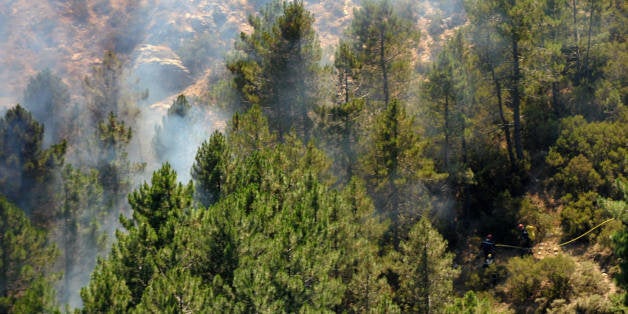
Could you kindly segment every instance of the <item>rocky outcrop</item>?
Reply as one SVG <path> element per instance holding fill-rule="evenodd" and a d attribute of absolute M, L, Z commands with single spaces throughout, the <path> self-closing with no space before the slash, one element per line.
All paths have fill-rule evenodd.
<path fill-rule="evenodd" d="M 168 47 L 164 46 L 146 45 L 142 45 L 137 50 L 135 54 L 132 77 L 138 78 L 138 86 L 140 90 L 148 90 L 148 101 L 152 103 L 179 91 L 192 83 L 192 78 L 189 71 L 184 65 L 179 56 Z"/>

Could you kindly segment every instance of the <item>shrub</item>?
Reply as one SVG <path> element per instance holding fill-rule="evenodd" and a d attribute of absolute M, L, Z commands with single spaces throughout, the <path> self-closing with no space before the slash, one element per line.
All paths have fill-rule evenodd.
<path fill-rule="evenodd" d="M 578 195 L 577 201 L 572 201 L 570 197 L 564 198 L 566 204 L 561 213 L 561 224 L 564 234 L 564 239 L 572 239 L 583 234 L 600 223 L 607 218 L 607 214 L 604 209 L 597 206 L 597 200 L 599 199 L 599 195 L 595 192 L 588 192 Z M 599 233 L 599 229 L 585 236 L 585 240 L 594 240 Z"/>
<path fill-rule="evenodd" d="M 518 215 L 519 217 L 519 221 L 527 225 L 532 225 L 536 229 L 534 242 L 541 242 L 552 228 L 553 219 L 551 215 L 543 211 L 543 209 L 535 205 L 527 195 L 521 202 L 519 211 Z"/>
<path fill-rule="evenodd" d="M 471 290 L 466 292 L 464 296 L 455 299 L 453 303 L 446 307 L 444 312 L 454 314 L 462 313 L 466 314 L 493 313 L 505 313 L 502 309 L 498 310 L 494 309 L 495 302 L 490 295 L 486 294 L 478 294 L 474 291 Z"/>
<path fill-rule="evenodd" d="M 579 313 L 587 314 L 592 313 L 600 314 L 603 313 L 618 313 L 609 301 L 602 296 L 598 295 L 590 295 L 578 298 L 570 303 L 563 302 L 565 300 L 559 300 L 562 302 L 554 302 L 547 311 L 548 314 Z"/>
<path fill-rule="evenodd" d="M 556 299 L 567 298 L 572 294 L 571 284 L 571 276 L 575 269 L 575 263 L 571 258 L 561 255 L 554 257 L 549 257 L 536 262 L 532 257 L 521 258 L 515 257 L 509 261 L 506 266 L 509 272 L 509 276 L 503 288 L 511 302 L 518 306 L 529 304 L 538 299 L 544 299 L 550 302 Z"/>
<path fill-rule="evenodd" d="M 537 311 L 547 311 L 551 313 L 605 313 L 611 309 L 613 305 L 603 297 L 609 289 L 604 282 L 601 272 L 593 262 L 583 261 L 578 263 L 571 257 L 563 255 L 536 260 L 530 257 L 511 259 L 506 266 L 510 275 L 504 285 L 500 288 L 505 294 L 507 299 L 520 309 L 524 308 L 528 310 L 535 307 Z"/>

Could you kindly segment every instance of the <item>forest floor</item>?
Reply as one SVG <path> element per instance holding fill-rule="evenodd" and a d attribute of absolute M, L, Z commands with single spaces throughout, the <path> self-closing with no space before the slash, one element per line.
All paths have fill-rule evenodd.
<path fill-rule="evenodd" d="M 550 198 L 536 194 L 527 196 L 542 212 L 548 215 L 547 220 L 551 222 L 538 242 L 534 243 L 533 250 L 533 258 L 538 261 L 550 257 L 561 255 L 572 257 L 576 264 L 578 270 L 584 262 L 592 262 L 596 269 L 602 275 L 604 290 L 604 296 L 608 298 L 619 290 L 613 279 L 613 273 L 618 270 L 610 268 L 613 255 L 612 249 L 596 243 L 592 244 L 581 242 L 565 243 L 572 239 L 564 239 L 563 233 L 560 223 L 560 214 L 562 207 L 558 205 Z M 504 283 L 506 282 L 508 275 L 504 267 L 511 258 L 521 256 L 521 251 L 515 247 L 519 244 L 505 243 L 497 247 L 494 263 L 504 271 L 500 273 L 505 278 L 497 278 L 497 284 L 486 286 L 486 279 L 480 278 L 483 274 L 483 258 L 479 247 L 482 240 L 479 236 L 469 237 L 457 247 L 457 265 L 461 270 L 460 278 L 456 283 L 455 289 L 461 294 L 470 289 L 481 287 L 494 296 L 503 294 Z M 508 312 L 512 310 L 509 304 L 500 301 L 494 310 L 501 312 Z"/>

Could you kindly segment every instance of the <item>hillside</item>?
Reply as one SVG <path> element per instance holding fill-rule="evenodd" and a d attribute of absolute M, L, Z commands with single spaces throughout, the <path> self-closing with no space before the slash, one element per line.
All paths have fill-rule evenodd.
<path fill-rule="evenodd" d="M 250 31 L 247 21 L 248 15 L 256 13 L 267 1 L 230 0 L 226 1 L 196 0 L 187 2 L 146 0 L 130 4 L 124 1 L 39 1 L 35 3 L 23 0 L 5 1 L 0 2 L 0 77 L 4 83 L 0 88 L 0 104 L 5 107 L 20 101 L 28 78 L 48 67 L 69 85 L 74 99 L 82 97 L 81 82 L 90 69 L 101 61 L 103 50 L 116 50 L 128 58 L 125 62 L 131 76 L 147 61 L 137 57 L 150 47 L 169 52 L 170 58 L 158 53 L 147 56 L 167 69 L 168 62 L 174 62 L 186 74 L 193 67 L 193 76 L 182 84 L 160 83 L 164 79 L 153 79 L 142 76 L 141 86 L 151 89 L 156 96 L 152 101 L 158 101 L 162 98 L 178 92 L 204 78 L 205 70 L 219 69 L 224 60 L 224 54 L 231 49 L 238 33 Z M 353 10 L 358 5 L 352 0 L 341 2 L 328 2 L 306 1 L 306 6 L 313 14 L 316 20 L 315 26 L 327 61 L 332 57 L 334 48 L 351 19 Z M 436 8 L 428 1 L 423 1 L 418 11 L 421 15 L 418 21 L 422 28 L 421 59 L 426 62 L 432 58 L 432 49 L 439 44 L 427 29 L 433 19 L 442 19 L 441 27 L 446 30 L 460 25 L 452 22 L 459 18 L 459 12 L 444 12 Z M 171 81 L 180 81 L 175 77 Z"/>
<path fill-rule="evenodd" d="M 625 34 L 628 16 L 622 1 L 480 0 L 359 0 L 325 1 L 241 0 L 67 0 L 0 0 L 0 255 L 0 313 L 60 312 L 169 312 L 510 313 L 625 313 L 628 303 L 628 108 Z"/>

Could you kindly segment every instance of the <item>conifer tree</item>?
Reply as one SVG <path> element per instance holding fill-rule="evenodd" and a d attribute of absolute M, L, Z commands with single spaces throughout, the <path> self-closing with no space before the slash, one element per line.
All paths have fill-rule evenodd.
<path fill-rule="evenodd" d="M 108 208 L 113 208 L 115 214 L 119 213 L 121 201 L 129 191 L 131 183 L 131 174 L 143 166 L 133 164 L 129 161 L 126 147 L 130 142 L 132 135 L 132 130 L 111 111 L 106 120 L 99 123 L 96 135 L 98 140 L 98 155 L 97 168 L 99 176 L 99 181 L 103 187 L 104 191 L 104 200 Z"/>
<path fill-rule="evenodd" d="M 348 208 L 338 218 L 343 224 L 337 235 L 339 241 L 345 245 L 341 262 L 340 275 L 347 286 L 343 300 L 343 308 L 356 313 L 379 311 L 390 312 L 396 312 L 400 310 L 393 302 L 393 288 L 386 279 L 385 275 L 392 266 L 391 259 L 381 253 L 382 249 L 380 245 L 385 233 L 389 226 L 389 220 L 382 221 L 379 215 L 372 215 L 375 211 L 374 205 L 370 198 L 362 181 L 354 177 L 342 192 Z"/>
<path fill-rule="evenodd" d="M 122 63 L 113 51 L 105 51 L 103 57 L 102 62 L 98 65 L 94 66 L 92 76 L 84 78 L 84 85 L 86 92 L 87 102 L 87 107 L 89 108 L 92 125 L 96 125 L 102 121 L 106 120 L 109 113 L 112 113 L 117 116 L 124 112 L 122 104 L 122 92 L 120 84 L 122 79 Z"/>
<path fill-rule="evenodd" d="M 236 45 L 236 56 L 228 62 L 227 67 L 235 76 L 234 82 L 242 96 L 244 103 L 259 105 L 266 110 L 272 124 L 272 128 L 282 135 L 294 128 L 302 138 L 309 138 L 312 126 L 308 114 L 315 106 L 318 95 L 317 80 L 318 66 L 321 56 L 320 45 L 313 27 L 314 19 L 300 0 L 287 2 L 276 0 L 268 4 L 259 16 L 250 16 L 249 23 L 253 28 L 253 33 L 249 35 L 242 33 Z"/>
<path fill-rule="evenodd" d="M 447 243 L 433 227 L 427 218 L 423 217 L 413 226 L 408 236 L 408 240 L 402 242 L 400 246 L 401 250 L 401 256 L 399 266 L 399 276 L 401 280 L 398 295 L 402 310 L 407 312 L 424 313 L 438 312 L 443 310 L 451 300 L 453 289 L 453 281 L 460 272 L 452 267 L 453 254 L 447 252 Z"/>
<path fill-rule="evenodd" d="M 378 104 L 373 108 L 377 111 L 381 109 L 394 99 L 405 101 L 408 83 L 411 73 L 411 53 L 419 38 L 419 34 L 411 20 L 406 16 L 398 15 L 389 0 L 369 0 L 364 2 L 361 8 L 354 10 L 354 18 L 350 27 L 347 40 L 350 42 L 352 50 L 350 55 L 354 55 L 358 62 L 351 62 L 349 66 L 357 66 L 359 85 L 356 97 L 365 97 Z"/>
<path fill-rule="evenodd" d="M 191 106 L 184 95 L 179 95 L 169 108 L 167 114 L 162 120 L 162 125 L 155 128 L 155 135 L 152 144 L 158 160 L 161 163 L 169 161 L 168 159 L 181 158 L 181 153 L 177 152 L 177 145 L 187 140 L 190 135 L 185 132 L 186 128 L 190 122 L 188 114 L 191 110 Z"/>
<path fill-rule="evenodd" d="M 35 76 L 30 78 L 23 97 L 24 101 L 24 105 L 32 114 L 34 118 L 45 126 L 46 131 L 44 134 L 44 144 L 48 145 L 60 141 L 63 137 L 67 138 L 71 130 L 68 127 L 71 123 L 69 116 L 70 97 L 68 87 L 60 78 L 55 75 L 48 69 L 40 72 Z"/>
<path fill-rule="evenodd" d="M 189 272 L 179 266 L 170 270 L 166 273 L 162 273 L 154 279 L 146 289 L 142 297 L 142 302 L 136 307 L 136 312 L 141 313 L 201 313 L 208 310 L 209 305 L 207 301 L 208 294 L 208 290 L 203 286 L 200 278 L 191 276 Z"/>
<path fill-rule="evenodd" d="M 478 25 L 486 33 L 498 35 L 498 39 L 507 49 L 507 60 L 505 64 L 508 68 L 507 82 L 509 93 L 508 103 L 512 109 L 513 119 L 513 142 L 516 160 L 523 160 L 524 152 L 522 137 L 522 100 L 524 96 L 524 79 L 521 62 L 525 49 L 533 40 L 533 26 L 541 15 L 537 11 L 538 7 L 534 5 L 533 1 L 525 0 L 509 1 L 511 0 L 477 1 L 466 1 L 466 7 L 473 25 Z M 491 49 L 488 47 L 481 47 L 481 49 Z M 488 37 L 490 41 L 496 37 Z"/>
<path fill-rule="evenodd" d="M 424 87 L 428 99 L 426 124 L 434 129 L 435 135 L 432 139 L 438 147 L 435 161 L 438 170 L 449 174 L 448 181 L 453 193 L 462 204 L 462 215 L 466 216 L 470 208 L 472 195 L 470 189 L 473 182 L 473 173 L 470 166 L 472 162 L 469 157 L 470 146 L 481 141 L 477 139 L 472 139 L 470 135 L 479 133 L 477 126 L 482 124 L 484 112 L 477 104 L 477 98 L 483 96 L 478 83 L 482 79 L 476 65 L 477 61 L 471 51 L 464 31 L 458 31 L 447 43 L 428 73 L 428 79 Z"/>
<path fill-rule="evenodd" d="M 423 187 L 427 180 L 442 180 L 447 175 L 436 173 L 433 160 L 426 157 L 424 151 L 426 142 L 419 137 L 415 128 L 414 119 L 408 116 L 405 109 L 397 100 L 393 100 L 378 117 L 376 123 L 373 127 L 371 135 L 363 146 L 364 152 L 360 162 L 361 174 L 366 180 L 369 191 L 373 197 L 377 208 L 393 219 L 393 240 L 395 244 L 408 231 L 413 222 L 421 213 L 416 211 L 418 204 L 423 204 L 425 208 L 429 208 L 428 194 Z"/>
<path fill-rule="evenodd" d="M 183 219 L 191 205 L 193 189 L 191 184 L 185 186 L 177 182 L 176 175 L 169 165 L 166 164 L 152 175 L 151 185 L 145 183 L 129 195 L 129 203 L 134 211 L 131 220 L 120 216 L 120 221 L 128 233 L 118 231 L 116 235 L 118 242 L 114 244 L 110 256 L 105 260 L 99 260 L 89 285 L 82 290 L 81 295 L 85 305 L 83 311 L 88 313 L 94 309 L 99 311 L 118 308 L 127 311 L 138 305 L 141 301 L 144 291 L 150 284 L 153 277 L 172 266 L 169 247 L 175 237 L 175 228 Z"/>
<path fill-rule="evenodd" d="M 226 142 L 224 135 L 216 130 L 207 141 L 203 142 L 196 155 L 195 162 L 192 167 L 192 177 L 195 183 L 195 194 L 197 198 L 203 206 L 208 206 L 214 203 L 220 198 L 221 186 L 225 174 Z"/>
<path fill-rule="evenodd" d="M 96 255 L 104 249 L 104 233 L 102 229 L 102 221 L 106 216 L 106 211 L 103 205 L 103 189 L 99 183 L 97 171 L 93 169 L 88 171 L 81 171 L 68 164 L 63 170 L 63 200 L 58 224 L 60 231 L 60 247 L 62 255 L 61 264 L 63 268 L 62 282 L 59 288 L 60 298 L 66 304 L 72 301 L 70 297 L 80 289 L 79 285 L 88 281 L 89 275 L 96 263 Z"/>
<path fill-rule="evenodd" d="M 56 248 L 47 242 L 45 232 L 33 226 L 22 210 L 16 207 L 0 194 L 0 312 L 7 313 L 16 313 L 55 312 L 54 295 L 52 288 L 52 279 L 49 274 L 52 265 L 49 261 L 54 261 L 57 255 Z"/>
<path fill-rule="evenodd" d="M 59 208 L 58 190 L 59 168 L 63 165 L 66 146 L 64 141 L 47 149 L 43 149 L 43 126 L 32 117 L 31 113 L 19 105 L 17 105 L 7 111 L 4 117 L 0 118 L 0 193 L 6 196 L 11 201 L 17 204 L 33 219 L 35 224 L 41 226 L 50 226 Z"/>

